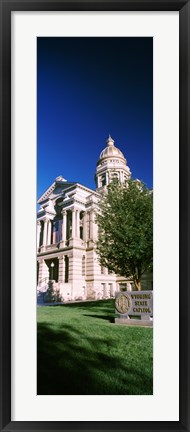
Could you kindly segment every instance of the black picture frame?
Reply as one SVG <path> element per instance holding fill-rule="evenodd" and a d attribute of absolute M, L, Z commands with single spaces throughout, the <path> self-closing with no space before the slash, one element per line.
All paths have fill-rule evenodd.
<path fill-rule="evenodd" d="M 0 431 L 33 431 L 78 430 L 82 431 L 86 430 L 97 431 L 107 430 L 112 431 L 122 430 L 133 431 L 149 430 L 164 431 L 190 431 L 190 417 L 189 390 L 190 378 L 189 333 L 190 329 L 189 324 L 190 297 L 189 292 L 190 273 L 189 256 L 190 249 L 189 194 L 189 183 L 190 161 L 189 149 L 190 129 L 189 107 L 190 103 L 190 0 L 125 0 L 119 1 L 105 0 L 83 1 L 47 0 L 20 0 L 0 0 L 0 27 L 1 31 L 0 60 L 0 118 L 1 122 L 0 157 L 1 171 L 0 191 L 1 195 L 0 228 L 1 237 L 0 258 L 1 267 L 0 272 L 1 281 L 0 294 L 0 394 Z M 11 246 L 11 11 L 63 11 L 65 10 L 110 11 L 179 11 L 179 39 L 180 43 L 179 74 L 179 124 L 180 128 L 179 139 L 180 199 L 180 224 L 179 228 L 180 244 L 180 300 L 179 304 L 180 324 L 179 332 L 180 336 L 179 348 L 180 356 L 179 362 L 180 366 L 179 373 L 180 378 L 179 389 L 180 413 L 178 422 L 138 422 L 108 422 L 93 421 L 89 422 L 61 422 L 11 421 L 11 273 L 10 268 Z"/>

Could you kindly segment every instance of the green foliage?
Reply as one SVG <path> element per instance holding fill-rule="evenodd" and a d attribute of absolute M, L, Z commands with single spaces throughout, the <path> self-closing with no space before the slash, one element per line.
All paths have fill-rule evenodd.
<path fill-rule="evenodd" d="M 118 182 L 113 182 L 108 186 L 108 191 L 101 199 L 99 205 L 99 212 L 96 219 L 99 229 L 99 238 L 97 244 L 97 251 L 101 265 L 106 267 L 111 271 L 119 275 L 126 277 L 132 277 L 135 285 L 136 289 L 141 290 L 141 278 L 144 272 L 152 270 L 153 258 L 153 194 L 142 182 L 129 180 L 125 185 Z"/>

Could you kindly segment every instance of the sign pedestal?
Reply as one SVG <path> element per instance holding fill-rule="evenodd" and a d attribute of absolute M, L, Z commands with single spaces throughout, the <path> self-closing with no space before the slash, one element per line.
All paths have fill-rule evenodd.
<path fill-rule="evenodd" d="M 123 325 L 122 324 L 129 326 L 132 326 L 153 327 L 153 320 L 148 319 L 144 320 L 134 319 L 122 318 L 123 317 L 119 318 L 115 318 L 115 324 Z"/>

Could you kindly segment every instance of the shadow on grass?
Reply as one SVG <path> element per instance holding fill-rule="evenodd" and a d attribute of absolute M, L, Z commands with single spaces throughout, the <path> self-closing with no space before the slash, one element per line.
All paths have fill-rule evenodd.
<path fill-rule="evenodd" d="M 55 329 L 49 326 L 45 323 L 38 323 L 38 339 L 37 372 L 38 376 L 37 387 L 37 395 L 91 395 L 144 394 L 152 394 L 152 377 L 150 371 L 146 371 L 141 368 L 138 371 L 132 361 L 123 364 L 115 346 L 115 342 L 111 340 L 105 333 L 105 338 L 99 337 L 87 337 L 75 327 L 71 325 L 64 325 Z M 114 348 L 114 354 L 109 352 Z M 99 315 L 98 318 L 103 318 Z"/>
<path fill-rule="evenodd" d="M 114 300 L 112 299 L 108 300 L 89 301 L 83 302 L 79 302 L 63 304 L 54 304 L 48 306 L 52 307 L 59 307 L 73 310 L 74 309 L 79 309 L 81 313 L 85 316 L 88 316 L 82 313 L 82 310 L 84 310 L 84 312 L 90 312 L 89 317 L 90 316 L 94 317 L 91 314 L 91 312 L 94 312 L 98 314 L 95 316 L 104 319 L 106 319 L 111 322 L 115 322 L 114 321 L 113 311 L 115 310 L 114 304 Z M 105 315 L 105 318 L 101 315 L 101 314 Z"/>
<path fill-rule="evenodd" d="M 114 317 L 112 317 L 107 315 L 103 315 L 87 314 L 83 314 L 83 316 L 94 318 L 96 318 L 106 320 L 110 322 L 110 323 L 114 323 Z"/>
<path fill-rule="evenodd" d="M 114 306 L 114 299 L 107 299 L 109 300 L 105 300 L 87 301 L 79 301 L 71 302 L 60 304 L 52 304 L 52 306 L 57 307 L 57 306 L 61 307 L 78 308 L 88 308 L 96 307 L 99 309 L 103 308 L 101 307 L 106 307 L 106 309 L 108 309 L 110 308 L 110 304 L 113 304 Z"/>

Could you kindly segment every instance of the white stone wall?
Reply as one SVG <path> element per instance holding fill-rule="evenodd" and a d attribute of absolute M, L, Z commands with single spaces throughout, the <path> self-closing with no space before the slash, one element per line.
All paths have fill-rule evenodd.
<path fill-rule="evenodd" d="M 38 281 L 38 285 L 41 287 L 47 285 L 47 284 L 49 280 L 49 270 L 47 265 L 46 264 L 44 259 L 40 259 L 38 262 L 39 264 Z"/>
<path fill-rule="evenodd" d="M 74 247 L 72 251 L 69 255 L 69 283 L 70 283 L 72 287 L 71 294 L 73 300 L 82 299 L 84 298 L 85 294 L 85 274 L 83 277 L 82 272 L 82 262 L 84 254 L 84 250 L 74 249 Z"/>

